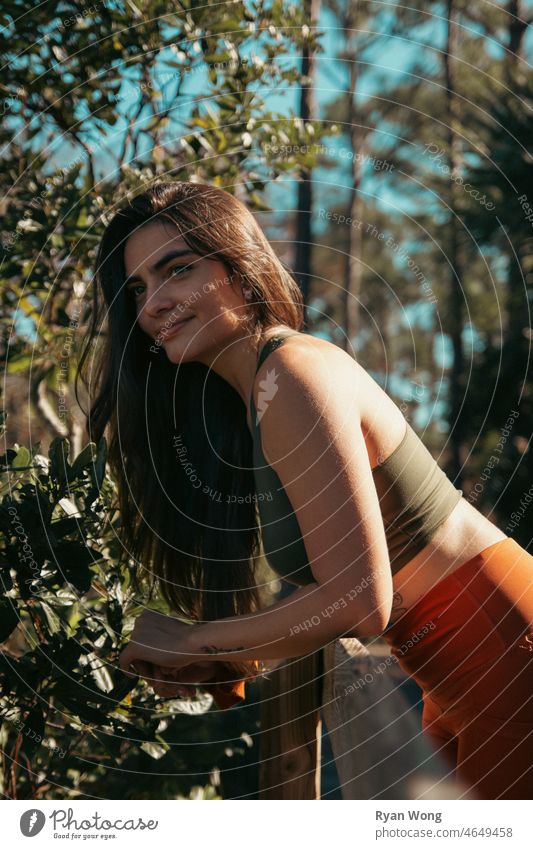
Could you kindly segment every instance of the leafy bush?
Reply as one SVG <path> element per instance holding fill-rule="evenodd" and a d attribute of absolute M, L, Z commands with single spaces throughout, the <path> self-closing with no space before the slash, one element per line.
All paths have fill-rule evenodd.
<path fill-rule="evenodd" d="M 22 0 L 11 0 L 2 35 L 6 58 L 0 104 L 4 119 L 0 131 L 3 149 L 0 302 L 0 344 L 10 416 L 0 474 L 0 643 L 0 704 L 3 794 L 20 798 L 70 798 L 81 796 L 112 798 L 210 798 L 218 782 L 224 797 L 253 794 L 258 777 L 253 740 L 258 728 L 257 681 L 248 683 L 246 704 L 237 710 L 214 712 L 208 693 L 190 701 L 161 701 L 141 682 L 136 686 L 119 672 L 116 660 L 141 605 L 131 589 L 133 568 L 118 543 L 119 518 L 114 483 L 106 474 L 104 443 L 81 450 L 84 423 L 72 388 L 82 336 L 87 332 L 97 245 L 104 227 L 117 206 L 160 179 L 197 180 L 237 193 L 255 212 L 271 211 L 264 194 L 273 181 L 312 166 L 320 154 L 319 138 L 339 132 L 331 121 L 301 121 L 283 100 L 277 110 L 266 109 L 265 99 L 273 91 L 288 96 L 307 79 L 287 57 L 297 57 L 305 50 L 319 51 L 318 33 L 308 26 L 305 9 L 277 3 L 248 8 L 241 1 L 226 7 L 190 4 L 173 10 L 156 0 L 136 5 L 98 4 L 83 16 L 74 2 L 34 7 L 30 16 Z M 26 445 L 41 439 L 45 446 L 53 436 L 47 458 Z M 200 98 L 182 89 L 192 79 Z"/>
<path fill-rule="evenodd" d="M 136 798 L 200 798 L 219 798 L 215 789 L 231 757 L 248 753 L 259 723 L 253 700 L 240 716 L 249 727 L 233 740 L 231 712 L 209 712 L 213 698 L 205 692 L 188 701 L 159 699 L 143 682 L 127 677 L 119 670 L 117 660 L 140 606 L 132 591 L 132 564 L 124 558 L 117 536 L 119 525 L 113 480 L 106 474 L 106 443 L 87 445 L 71 463 L 68 440 L 56 437 L 51 444 L 47 458 L 39 453 L 39 444 L 31 449 L 17 445 L 0 458 L 0 573 L 2 584 L 0 627 L 0 706 L 2 762 L 2 792 L 11 798 L 71 798 L 75 797 Z M 224 785 L 239 794 L 238 769 L 232 768 Z"/>

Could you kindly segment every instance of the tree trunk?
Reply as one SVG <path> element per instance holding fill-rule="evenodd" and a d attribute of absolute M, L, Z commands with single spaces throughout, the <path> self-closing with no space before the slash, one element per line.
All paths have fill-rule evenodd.
<path fill-rule="evenodd" d="M 449 242 L 448 252 L 449 274 L 449 309 L 448 322 L 453 354 L 452 364 L 450 372 L 450 457 L 448 473 L 458 488 L 461 484 L 462 476 L 462 447 L 464 440 L 464 421 L 461 409 L 463 403 L 464 383 L 464 352 L 462 339 L 464 306 L 463 281 L 463 270 L 461 260 L 460 235 L 460 221 L 458 217 L 457 190 L 456 181 L 450 179 L 449 200 L 451 215 L 448 226 Z M 458 174 L 461 162 L 460 141 L 457 131 L 457 114 L 458 106 L 456 94 L 453 61 L 456 45 L 455 0 L 447 0 L 447 34 L 444 61 L 446 96 L 447 135 L 449 168 L 452 174 Z"/>
<path fill-rule="evenodd" d="M 305 306 L 309 303 L 312 260 L 312 225 L 311 221 L 313 196 L 312 177 L 312 171 L 308 168 L 300 168 L 297 195 L 297 201 L 294 272 L 301 289 Z M 314 86 L 315 64 L 312 48 L 306 43 L 302 52 L 301 73 L 309 78 L 308 83 L 301 85 L 299 114 L 304 123 L 316 120 L 316 107 L 313 90 Z M 306 0 L 306 14 L 310 27 L 316 26 L 320 8 L 320 0 Z"/>
<path fill-rule="evenodd" d="M 348 43 L 349 71 L 349 82 L 347 96 L 347 118 L 350 143 L 351 179 L 350 195 L 346 213 L 349 220 L 357 222 L 362 221 L 362 203 L 360 193 L 362 156 L 364 145 L 363 130 L 359 125 L 356 101 L 358 78 L 357 51 L 353 46 L 359 2 L 350 1 L 345 22 L 345 30 Z M 345 331 L 343 347 L 349 354 L 355 345 L 359 321 L 359 301 L 361 285 L 362 231 L 360 226 L 351 226 L 346 228 L 347 234 L 346 254 L 344 264 L 342 303 L 343 322 Z"/>

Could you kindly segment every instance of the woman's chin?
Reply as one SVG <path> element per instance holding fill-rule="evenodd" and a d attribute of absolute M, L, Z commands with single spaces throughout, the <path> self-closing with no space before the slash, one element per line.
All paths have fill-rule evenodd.
<path fill-rule="evenodd" d="M 162 346 L 167 357 L 172 363 L 178 364 L 192 361 L 194 357 L 191 352 L 191 346 L 186 344 L 181 340 L 177 338 L 173 338 L 163 342 Z"/>

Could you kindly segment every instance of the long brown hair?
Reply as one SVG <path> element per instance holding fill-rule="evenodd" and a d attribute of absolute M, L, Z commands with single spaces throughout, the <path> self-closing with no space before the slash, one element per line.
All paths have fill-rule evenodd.
<path fill-rule="evenodd" d="M 201 362 L 172 364 L 161 350 L 157 356 L 150 353 L 148 339 L 136 321 L 135 306 L 125 292 L 124 244 L 133 231 L 145 223 L 166 218 L 176 223 L 180 237 L 198 254 L 213 256 L 227 266 L 229 275 L 236 271 L 253 291 L 252 302 L 243 309 L 245 329 L 257 341 L 265 329 L 282 323 L 300 331 L 304 320 L 301 291 L 290 273 L 284 268 L 249 209 L 227 191 L 203 183 L 160 182 L 133 198 L 112 217 L 103 234 L 97 254 L 91 325 L 81 354 L 76 381 L 81 378 L 90 398 L 86 421 L 89 438 L 96 442 L 106 434 L 109 464 L 118 487 L 122 542 L 126 557 L 134 557 L 140 568 L 136 577 L 137 590 L 147 583 L 151 593 L 157 587 L 173 611 L 198 622 L 255 611 L 260 605 L 252 560 L 259 554 L 259 530 L 254 497 L 244 497 L 255 493 L 251 437 L 246 424 L 246 407 L 232 386 Z M 202 487 L 191 484 L 191 469 Z M 96 340 L 95 364 L 89 355 Z"/>

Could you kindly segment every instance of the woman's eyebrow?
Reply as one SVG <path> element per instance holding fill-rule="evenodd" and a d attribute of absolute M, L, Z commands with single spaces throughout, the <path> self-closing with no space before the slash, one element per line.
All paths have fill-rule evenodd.
<path fill-rule="evenodd" d="M 158 271 L 170 261 L 182 256 L 200 256 L 196 252 L 189 248 L 177 250 L 168 251 L 165 255 L 155 262 L 153 266 L 149 270 L 153 272 Z M 125 279 L 124 285 L 139 281 L 142 282 L 141 278 L 137 275 L 132 275 Z"/>

